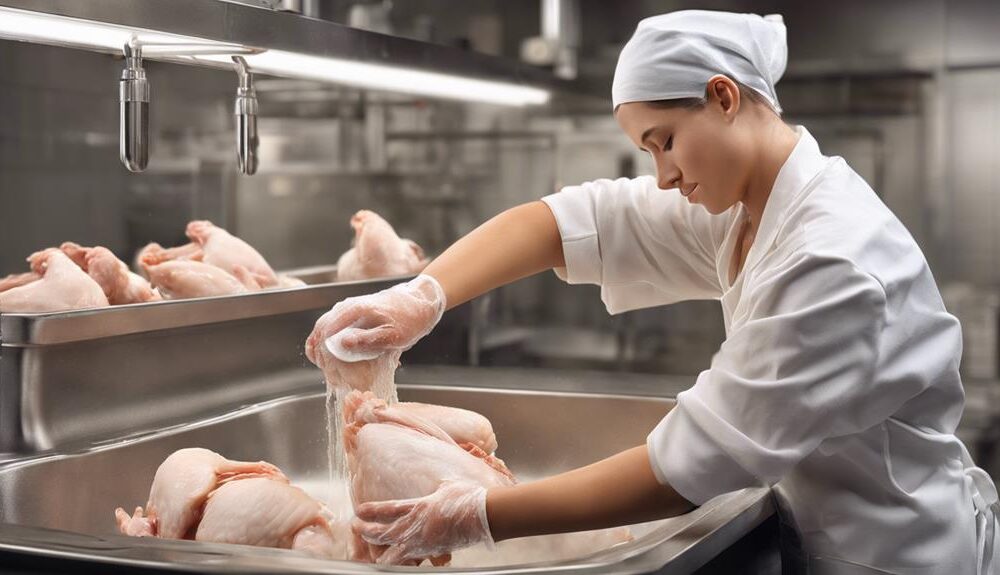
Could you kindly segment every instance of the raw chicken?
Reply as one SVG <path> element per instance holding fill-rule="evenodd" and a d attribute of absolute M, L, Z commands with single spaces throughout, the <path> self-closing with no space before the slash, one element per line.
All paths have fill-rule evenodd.
<path fill-rule="evenodd" d="M 345 397 L 343 407 L 345 448 L 351 480 L 351 495 L 355 505 L 365 502 L 415 498 L 431 494 L 444 480 L 464 480 L 488 487 L 513 485 L 516 481 L 503 462 L 471 444 L 458 445 L 434 423 L 387 405 L 371 393 L 354 390 Z M 381 551 L 356 538 L 352 555 L 357 560 L 372 561 Z M 449 557 L 431 558 L 433 564 L 445 564 Z"/>
<path fill-rule="evenodd" d="M 487 426 L 494 449 L 496 444 L 489 421 L 480 414 L 437 405 L 402 403 L 388 406 L 369 392 L 351 391 L 344 400 L 345 443 L 352 480 L 352 497 L 355 505 L 365 502 L 418 497 L 432 493 L 444 479 L 471 481 L 487 487 L 511 485 L 517 481 L 501 460 L 488 455 L 477 446 L 457 439 L 471 429 L 479 430 L 475 435 L 482 436 L 482 424 Z M 618 528 L 524 538 L 499 543 L 493 552 L 481 545 L 457 551 L 452 564 L 473 567 L 507 565 L 535 561 L 549 561 L 575 558 L 633 540 L 630 529 Z M 353 555 L 354 560 L 374 561 L 382 550 L 355 537 Z M 457 417 L 467 420 L 450 431 L 451 437 L 442 437 L 443 430 Z M 435 566 L 448 563 L 450 556 L 430 558 Z"/>
<path fill-rule="evenodd" d="M 278 285 L 279 281 L 274 271 L 260 253 L 247 243 L 208 221 L 191 221 L 186 228 L 186 235 L 203 250 L 203 261 L 241 278 L 245 276 L 252 277 L 262 289 Z"/>
<path fill-rule="evenodd" d="M 416 243 L 411 240 L 400 238 L 389 223 L 372 211 L 360 210 L 351 218 L 351 225 L 355 232 L 354 246 L 339 258 L 337 265 L 337 281 L 349 281 L 381 277 L 417 274 L 428 264 L 423 251 Z"/>
<path fill-rule="evenodd" d="M 437 425 L 418 416 L 390 406 L 370 392 L 361 392 L 354 390 L 345 397 L 343 409 L 345 424 L 344 439 L 352 481 L 352 493 L 356 503 L 418 497 L 432 493 L 443 479 L 464 479 L 488 486 L 510 485 L 514 483 L 513 476 L 502 462 L 469 442 L 459 445 Z"/>
<path fill-rule="evenodd" d="M 226 482 L 210 494 L 195 535 L 197 541 L 239 544 L 299 550 L 321 558 L 340 558 L 336 554 L 338 545 L 331 526 L 332 517 L 325 507 L 300 489 L 283 481 L 277 481 L 272 478 L 251 478 Z"/>
<path fill-rule="evenodd" d="M 123 508 L 116 508 L 115 513 L 120 531 L 125 534 L 152 535 L 166 538 L 193 539 L 208 496 L 224 482 L 253 477 L 265 477 L 273 480 L 287 483 L 287 479 L 278 468 L 267 462 L 246 462 L 229 460 L 210 450 L 199 448 L 189 448 L 179 450 L 168 456 L 156 471 L 151 488 L 145 514 L 140 506 L 131 517 Z"/>
<path fill-rule="evenodd" d="M 350 399 L 345 401 L 345 410 L 355 410 L 351 416 L 355 423 L 393 423 L 418 430 L 445 441 L 453 442 L 462 447 L 472 446 L 488 454 L 495 452 L 497 443 L 490 421 L 479 413 L 463 409 L 445 406 L 410 402 L 400 402 L 389 406 L 384 401 L 370 400 L 375 397 L 370 391 L 359 396 L 364 400 L 359 402 L 357 395 L 349 395 Z"/>
<path fill-rule="evenodd" d="M 119 305 L 162 300 L 161 295 L 142 277 L 130 271 L 125 263 L 120 260 L 108 249 L 100 246 L 87 248 L 72 242 L 64 242 L 59 248 L 101 286 L 111 305 Z"/>
<path fill-rule="evenodd" d="M 33 273 L 39 275 L 39 279 L 0 292 L 0 312 L 50 312 L 109 306 L 109 302 L 100 286 L 61 251 L 55 248 L 50 248 L 31 255 L 28 259 Z M 13 283 L 19 280 L 7 280 Z M 21 280 L 27 279 L 22 275 Z"/>
<path fill-rule="evenodd" d="M 308 285 L 303 280 L 289 276 L 280 274 L 277 276 L 278 284 L 274 287 L 282 288 L 286 288 L 303 287 Z"/>
<path fill-rule="evenodd" d="M 3 278 L 0 278 L 0 292 L 8 291 L 8 290 L 28 284 L 41 279 L 41 275 L 33 271 L 19 274 L 11 274 Z"/>
<path fill-rule="evenodd" d="M 497 441 L 490 421 L 482 415 L 473 411 L 452 407 L 412 402 L 402 402 L 394 404 L 391 408 L 429 421 L 435 424 L 459 445 L 467 444 L 475 446 L 489 454 L 495 453 L 497 446 Z"/>
<path fill-rule="evenodd" d="M 143 261 L 143 267 L 152 284 L 166 299 L 176 299 L 228 295 L 248 292 L 248 288 L 235 277 L 219 268 L 199 261 L 179 259 L 177 260 L 168 260 L 158 264 L 150 265 Z"/>
<path fill-rule="evenodd" d="M 150 264 L 159 263 L 171 260 L 187 260 L 202 261 L 204 253 L 199 245 L 193 242 L 172 248 L 165 248 L 157 242 L 151 242 L 138 251 L 135 257 L 135 267 L 141 270 L 144 261 Z"/>

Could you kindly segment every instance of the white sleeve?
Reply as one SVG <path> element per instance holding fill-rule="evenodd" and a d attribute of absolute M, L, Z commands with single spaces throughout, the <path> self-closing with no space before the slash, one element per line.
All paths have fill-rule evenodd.
<path fill-rule="evenodd" d="M 749 319 L 730 334 L 711 364 L 691 389 L 679 394 L 677 404 L 647 438 L 647 449 L 654 472 L 661 483 L 668 484 L 691 502 L 699 505 L 720 494 L 751 486 L 773 485 L 827 438 L 859 432 L 889 416 L 921 389 L 909 389 L 907 382 L 878 382 L 875 376 L 880 338 L 886 323 L 886 298 L 882 284 L 847 260 L 800 254 L 755 282 L 750 295 Z"/>
<path fill-rule="evenodd" d="M 555 270 L 559 277 L 572 284 L 587 283 L 601 285 L 602 299 L 611 314 L 692 299 L 714 299 L 721 296 L 722 290 L 715 261 L 730 218 L 711 215 L 701 207 L 691 205 L 676 191 L 659 190 L 651 176 L 636 179 L 598 180 L 564 188 L 558 193 L 542 198 L 555 215 L 563 243 L 566 267 Z"/>

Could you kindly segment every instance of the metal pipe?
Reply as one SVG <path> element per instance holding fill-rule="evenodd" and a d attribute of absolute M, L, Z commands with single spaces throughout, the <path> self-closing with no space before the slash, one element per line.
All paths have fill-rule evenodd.
<path fill-rule="evenodd" d="M 237 152 L 238 164 L 242 174 L 251 175 L 256 172 L 258 165 L 258 148 L 259 140 L 257 128 L 257 117 L 259 106 L 254 87 L 252 75 L 244 58 L 237 56 L 232 57 L 239 80 L 234 107 L 234 111 L 236 118 Z"/>
<path fill-rule="evenodd" d="M 130 172 L 141 172 L 147 167 L 149 155 L 149 111 L 150 91 L 145 71 L 142 67 L 142 48 L 134 34 L 123 47 L 125 63 L 120 82 L 120 160 Z"/>
<path fill-rule="evenodd" d="M 260 50 L 234 45 L 203 43 L 142 43 L 134 33 L 123 46 L 125 63 L 120 82 L 120 160 L 130 172 L 142 172 L 148 164 L 149 154 L 149 115 L 150 89 L 142 63 L 143 55 L 151 55 L 194 58 L 209 55 L 254 54 Z M 235 108 L 237 117 L 238 153 L 240 169 L 244 174 L 254 174 L 257 168 L 257 102 L 251 76 L 245 61 L 241 56 L 233 56 L 239 78 Z"/>

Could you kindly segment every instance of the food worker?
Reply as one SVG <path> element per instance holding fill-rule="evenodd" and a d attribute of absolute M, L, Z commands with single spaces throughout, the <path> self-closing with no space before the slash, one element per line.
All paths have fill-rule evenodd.
<path fill-rule="evenodd" d="M 637 523 L 682 514 L 724 493 L 752 486 L 773 486 L 781 522 L 800 538 L 803 565 L 818 573 L 981 574 L 995 570 L 997 492 L 987 473 L 975 467 L 955 433 L 965 398 L 959 373 L 962 343 L 959 322 L 946 311 L 927 262 L 911 235 L 868 185 L 842 158 L 825 156 L 807 129 L 784 123 L 775 89 L 787 63 L 786 30 L 779 16 L 683 10 L 642 20 L 619 56 L 612 87 L 613 115 L 629 139 L 655 161 L 656 176 L 587 182 L 499 214 L 451 246 L 416 279 L 385 291 L 341 301 L 317 325 L 313 343 L 338 335 L 341 360 L 408 348 L 432 329 L 444 310 L 518 279 L 552 268 L 566 282 L 598 284 L 610 314 L 687 300 L 716 299 L 723 305 L 726 339 L 709 366 L 640 445 L 592 465 L 541 480 L 491 490 L 459 482 L 444 482 L 435 493 L 416 500 L 362 504 L 353 528 L 369 543 L 388 546 L 380 562 L 432 556 L 478 542 Z"/>

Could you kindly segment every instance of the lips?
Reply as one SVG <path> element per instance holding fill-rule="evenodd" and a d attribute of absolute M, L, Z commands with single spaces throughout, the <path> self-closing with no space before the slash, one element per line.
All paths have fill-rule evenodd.
<path fill-rule="evenodd" d="M 686 197 L 690 196 L 695 190 L 697 188 L 697 184 L 696 184 L 689 187 L 680 187 L 679 189 L 682 195 Z"/>

